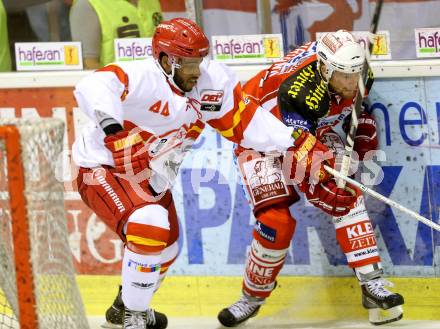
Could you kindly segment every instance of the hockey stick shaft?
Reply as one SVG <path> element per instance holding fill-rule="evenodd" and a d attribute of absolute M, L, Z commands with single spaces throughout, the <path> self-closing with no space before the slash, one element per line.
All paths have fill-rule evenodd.
<path fill-rule="evenodd" d="M 374 35 L 377 31 L 379 20 L 382 8 L 383 2 L 383 0 L 378 0 L 376 5 L 375 10 L 370 28 L 370 32 Z M 369 49 L 371 53 L 372 45 L 373 44 L 370 44 Z"/>
<path fill-rule="evenodd" d="M 361 110 L 362 104 L 362 100 L 365 94 L 365 82 L 367 78 L 368 72 L 370 68 L 369 63 L 369 55 L 371 52 L 374 44 L 370 42 L 368 48 L 366 56 L 364 65 L 359 78 L 358 86 L 359 90 L 354 103 L 354 109 L 352 112 L 349 130 L 345 147 L 344 155 L 342 159 L 341 169 L 341 173 L 345 176 L 347 176 L 349 171 L 351 159 L 351 155 L 354 147 L 354 142 L 358 125 L 358 120 Z M 383 0 L 378 0 L 370 27 L 370 33 L 375 34 L 377 30 L 381 11 L 383 2 Z M 337 179 L 337 185 L 341 188 L 345 186 L 345 181 L 341 179 Z"/>
<path fill-rule="evenodd" d="M 356 181 L 342 174 L 334 169 L 330 167 L 325 165 L 324 167 L 330 174 L 351 184 L 357 187 L 367 194 L 395 208 L 412 217 L 430 227 L 440 232 L 440 225 L 403 206 L 395 201 L 388 198 L 375 191 Z"/>

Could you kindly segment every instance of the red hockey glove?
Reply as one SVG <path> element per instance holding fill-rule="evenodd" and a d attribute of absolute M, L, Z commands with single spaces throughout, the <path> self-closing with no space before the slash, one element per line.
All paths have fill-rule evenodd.
<path fill-rule="evenodd" d="M 371 115 L 364 111 L 360 116 L 358 120 L 358 126 L 354 142 L 354 150 L 359 154 L 359 160 L 363 160 L 366 153 L 372 150 L 376 150 L 378 146 L 378 141 L 376 131 L 376 121 Z"/>
<path fill-rule="evenodd" d="M 318 208 L 331 215 L 337 217 L 343 216 L 349 213 L 354 206 L 360 192 L 352 185 L 348 183 L 346 185 L 343 189 L 337 187 L 335 180 L 333 179 L 327 182 L 315 185 L 308 185 L 307 190 L 303 183 L 302 189 L 305 189 L 305 194 L 308 201 Z"/>
<path fill-rule="evenodd" d="M 295 139 L 294 146 L 288 149 L 284 160 L 291 164 L 290 173 L 290 178 L 294 180 L 294 182 L 299 183 L 297 180 L 303 178 L 303 180 L 308 182 L 311 177 L 315 184 L 328 181 L 331 177 L 324 168 L 324 164 L 334 168 L 334 155 L 329 148 L 316 139 L 317 138 L 308 131 L 304 131 Z M 303 174 L 304 172 L 304 177 L 298 177 Z M 298 171 L 303 171 L 300 173 L 296 172 Z M 331 156 L 330 160 L 327 158 Z"/>
<path fill-rule="evenodd" d="M 150 155 L 149 157 L 148 151 L 144 145 L 142 137 L 138 134 L 130 134 L 125 129 L 115 134 L 105 137 L 104 141 L 105 145 L 112 153 L 115 165 L 114 166 L 116 172 L 122 174 L 136 174 L 149 167 Z"/>

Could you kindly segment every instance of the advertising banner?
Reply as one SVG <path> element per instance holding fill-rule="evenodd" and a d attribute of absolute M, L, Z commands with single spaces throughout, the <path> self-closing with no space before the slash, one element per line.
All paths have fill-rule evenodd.
<path fill-rule="evenodd" d="M 39 71 L 68 70 L 79 70 L 83 69 L 81 43 L 79 42 L 38 42 L 36 43 L 15 43 L 15 49 L 16 67 L 17 71 Z"/>
<path fill-rule="evenodd" d="M 281 34 L 261 34 L 257 35 L 239 35 L 217 36 L 213 36 L 211 44 L 212 59 L 227 63 L 267 63 L 276 61 L 280 59 L 284 56 L 282 38 Z"/>
<path fill-rule="evenodd" d="M 183 163 L 173 193 L 180 224 L 180 254 L 170 273 L 180 275 L 241 275 L 244 267 L 245 256 L 251 242 L 254 219 L 237 175 L 237 170 L 233 161 L 232 144 L 221 137 L 212 129 L 207 128 L 196 143 L 193 150 Z M 376 117 L 381 150 L 375 162 L 380 170 L 371 171 L 367 167 L 357 174 L 356 179 L 368 184 L 378 192 L 398 202 L 435 222 L 439 222 L 440 196 L 440 100 L 438 93 L 440 86 L 440 78 L 385 79 L 376 81 L 369 99 L 369 108 Z M 75 138 L 89 119 L 77 109 L 72 94 L 72 88 L 0 89 L 0 117 L 57 117 L 66 120 L 65 152 L 55 159 L 64 165 L 65 173 L 58 178 L 63 181 L 65 188 L 65 206 L 70 234 L 69 241 L 78 274 L 119 274 L 123 247 L 121 241 L 84 204 L 76 191 L 77 168 L 71 165 L 70 148 Z M 439 252 L 440 238 L 439 233 L 398 211 L 367 196 L 366 203 L 387 275 L 400 276 L 439 276 Z M 303 198 L 290 209 L 297 221 L 295 234 L 282 273 L 290 275 L 342 275 L 352 276 L 352 270 L 347 267 L 345 256 L 340 250 L 335 235 L 335 229 L 329 217 L 305 202 Z M 4 180 L 4 170 L 0 176 Z"/>
<path fill-rule="evenodd" d="M 415 34 L 416 57 L 420 58 L 427 58 L 440 57 L 440 28 L 419 28 L 414 30 Z"/>
<path fill-rule="evenodd" d="M 114 40 L 115 61 L 125 61 L 142 60 L 148 58 L 152 56 L 152 51 L 151 42 L 152 38 L 121 38 Z"/>

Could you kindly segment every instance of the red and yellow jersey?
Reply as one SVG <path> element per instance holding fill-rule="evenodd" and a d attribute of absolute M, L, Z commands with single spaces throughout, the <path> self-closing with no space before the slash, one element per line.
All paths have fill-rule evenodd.
<path fill-rule="evenodd" d="M 277 103 L 278 91 L 281 85 L 286 79 L 311 63 L 316 62 L 316 43 L 308 43 L 290 52 L 279 62 L 274 63 L 267 69 L 260 72 L 246 83 L 243 87 L 244 92 L 259 103 L 263 108 L 272 112 L 281 119 Z"/>
<path fill-rule="evenodd" d="M 152 185 L 158 191 L 168 186 L 174 179 L 183 158 L 207 124 L 213 127 L 223 136 L 235 143 L 260 151 L 284 151 L 293 144 L 292 129 L 286 126 L 252 100 L 243 96 L 241 86 L 235 74 L 225 65 L 205 59 L 200 66 L 201 74 L 193 90 L 184 94 L 173 89 L 154 61 L 150 59 L 145 61 L 111 64 L 84 78 L 76 87 L 74 93 L 79 106 L 92 120 L 73 145 L 73 159 L 80 166 L 89 168 L 104 165 L 113 165 L 112 155 L 103 142 L 105 135 L 98 123 L 96 111 L 102 112 L 118 121 L 126 129 L 135 129 L 149 146 L 152 157 L 151 166 L 156 175 L 152 179 Z"/>
<path fill-rule="evenodd" d="M 243 90 L 251 98 L 276 116 L 287 125 L 296 129 L 300 128 L 310 130 L 314 133 L 322 133 L 338 124 L 350 114 L 353 108 L 354 99 L 345 100 L 336 95 L 331 95 L 328 91 L 328 87 L 324 82 L 318 71 L 317 63 L 316 42 L 310 42 L 290 52 L 279 62 L 273 64 L 267 69 L 260 72 L 243 86 Z"/>

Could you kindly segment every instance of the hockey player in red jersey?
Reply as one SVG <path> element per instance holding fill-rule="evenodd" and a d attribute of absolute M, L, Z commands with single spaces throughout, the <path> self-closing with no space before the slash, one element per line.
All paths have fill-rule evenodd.
<path fill-rule="evenodd" d="M 309 131 L 336 153 L 344 148 L 345 133 L 341 127 L 353 109 L 353 104 L 358 91 L 358 80 L 364 64 L 365 56 L 364 51 L 349 32 L 340 30 L 333 33 L 327 33 L 317 42 L 312 42 L 292 51 L 281 61 L 260 72 L 243 86 L 243 90 L 266 110 L 271 112 L 288 126 Z M 219 312 L 218 319 L 224 326 L 233 327 L 256 315 L 260 307 L 276 286 L 276 278 L 283 265 L 295 228 L 295 221 L 288 207 L 300 199 L 298 195 L 289 195 L 283 190 L 260 179 L 259 186 L 250 183 L 255 175 L 259 174 L 258 168 L 265 166 L 265 174 L 282 174 L 279 163 L 287 159 L 261 154 L 250 159 L 246 154 L 250 152 L 240 147 L 236 148 L 237 161 L 256 220 L 251 247 L 247 256 L 241 299 Z M 403 297 L 386 289 L 389 282 L 382 278 L 383 273 L 373 228 L 366 210 L 363 197 L 359 190 L 353 189 L 357 196 L 355 208 L 350 206 L 351 199 L 344 205 L 345 194 L 335 195 L 339 190 L 334 180 L 316 184 L 304 179 L 299 179 L 298 187 L 305 195 L 309 202 L 332 216 L 338 242 L 347 259 L 349 267 L 353 269 L 362 289 L 362 304 L 369 312 L 369 321 L 375 325 L 399 320 L 402 316 Z M 377 148 L 376 126 L 374 118 L 364 111 L 360 117 L 354 147 L 361 160 L 367 152 Z M 372 79 L 371 74 L 367 84 L 367 90 L 371 87 Z M 283 182 L 288 179 L 283 177 L 279 181 Z M 270 189 L 271 193 L 261 194 Z M 338 200 L 338 205 L 333 204 L 334 200 Z"/>
<path fill-rule="evenodd" d="M 294 129 L 285 125 L 269 112 L 265 111 L 249 98 L 243 97 L 240 83 L 234 73 L 225 65 L 206 59 L 210 44 L 199 26 L 187 19 L 177 18 L 157 25 L 152 41 L 153 58 L 145 61 L 110 64 L 86 77 L 76 86 L 74 93 L 79 106 L 90 118 L 90 123 L 76 140 L 72 148 L 74 161 L 79 166 L 78 189 L 83 201 L 126 243 L 122 263 L 122 288 L 106 314 L 108 328 L 119 325 L 127 329 L 159 329 L 168 327 L 166 316 L 149 308 L 151 299 L 178 253 L 178 221 L 170 189 L 175 179 L 182 160 L 204 128 L 207 123 L 214 128 L 224 137 L 246 148 L 264 152 L 280 152 L 291 151 L 293 167 L 302 166 L 307 176 L 317 176 L 321 182 L 329 178 L 324 174 L 323 161 L 313 168 L 310 164 L 314 150 L 329 151 L 326 147 L 307 132 L 302 132 L 295 140 L 292 135 Z M 326 163 L 333 164 L 331 151 L 330 155 Z"/>

